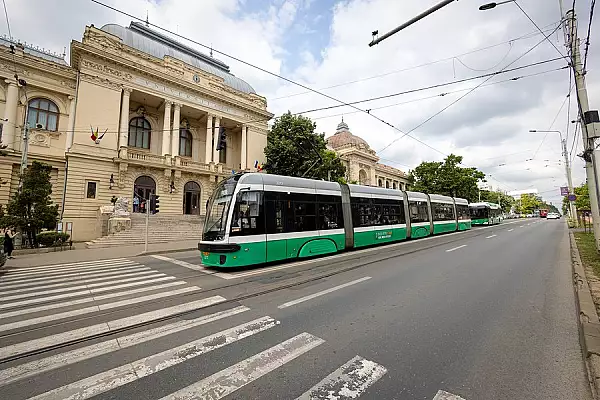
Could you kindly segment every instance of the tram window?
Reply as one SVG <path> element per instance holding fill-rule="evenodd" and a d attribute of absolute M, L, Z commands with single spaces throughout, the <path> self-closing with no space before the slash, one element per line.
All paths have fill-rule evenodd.
<path fill-rule="evenodd" d="M 316 230 L 316 204 L 307 202 L 293 201 L 294 215 L 294 231 L 311 231 Z"/>
<path fill-rule="evenodd" d="M 270 200 L 265 202 L 266 224 L 267 232 L 268 234 L 283 233 L 285 229 L 284 218 L 285 202 L 280 200 Z"/>
<path fill-rule="evenodd" d="M 242 236 L 264 234 L 265 232 L 263 208 L 263 192 L 251 191 L 249 192 L 242 192 L 238 194 L 235 204 L 232 217 L 230 234 L 233 236 Z"/>
<path fill-rule="evenodd" d="M 456 207 L 459 221 L 460 220 L 466 220 L 470 219 L 469 207 L 466 205 L 456 205 Z"/>
<path fill-rule="evenodd" d="M 433 218 L 434 221 L 442 221 L 453 220 L 455 219 L 453 205 L 444 203 L 439 203 L 431 202 L 432 206 Z"/>
<path fill-rule="evenodd" d="M 429 222 L 428 209 L 426 201 L 409 201 L 409 206 L 410 218 L 411 222 L 416 222 L 414 223 L 423 222 Z"/>
<path fill-rule="evenodd" d="M 323 230 L 343 228 L 343 216 L 341 200 L 341 196 L 337 196 L 317 195 L 318 207 L 318 229 Z"/>
<path fill-rule="evenodd" d="M 404 207 L 403 206 L 402 200 L 384 199 L 380 199 L 374 198 L 373 201 L 375 203 L 376 211 L 378 206 L 381 206 L 381 216 L 377 225 L 389 225 L 405 223 Z"/>
<path fill-rule="evenodd" d="M 353 227 L 359 227 L 372 226 L 371 219 L 373 212 L 373 207 L 372 202 L 370 198 L 352 197 L 351 200 L 351 207 L 353 223 Z"/>

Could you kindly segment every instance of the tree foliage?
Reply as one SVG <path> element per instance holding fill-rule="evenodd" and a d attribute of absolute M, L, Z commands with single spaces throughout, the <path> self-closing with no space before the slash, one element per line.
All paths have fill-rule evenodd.
<path fill-rule="evenodd" d="M 485 174 L 475 168 L 469 167 L 460 167 L 463 157 L 451 154 L 442 162 L 423 162 L 418 166 L 414 170 L 410 171 L 409 178 L 412 190 L 428 193 L 432 193 L 462 198 L 464 198 L 471 202 L 477 201 L 479 191 L 477 186 L 478 182 L 484 180 Z"/>
<path fill-rule="evenodd" d="M 590 210 L 591 208 L 590 200 L 589 195 L 589 191 L 587 183 L 584 183 L 579 186 L 573 189 L 576 196 L 575 205 L 578 210 Z M 564 196 L 562 202 L 562 206 L 564 213 L 568 208 L 569 202 L 567 196 Z"/>
<path fill-rule="evenodd" d="M 495 191 L 481 190 L 480 196 L 482 201 L 499 204 L 505 213 L 511 212 L 510 211 L 515 202 L 514 198 L 500 191 Z"/>
<path fill-rule="evenodd" d="M 293 115 L 289 112 L 276 119 L 267 139 L 267 145 L 265 149 L 266 161 L 264 168 L 267 173 L 283 175 L 337 181 L 343 181 L 346 169 L 336 153 L 327 149 L 324 134 L 315 134 L 316 123 L 306 117 Z"/>
<path fill-rule="evenodd" d="M 29 240 L 33 247 L 37 247 L 37 241 L 36 237 L 42 228 L 51 229 L 55 229 L 58 216 L 58 206 L 53 204 L 50 196 L 52 192 L 52 187 L 50 179 L 51 166 L 35 161 L 27 168 L 22 178 L 22 187 L 20 191 L 14 194 L 13 198 L 9 202 L 7 206 L 5 215 L 1 218 L 0 223 L 3 227 L 19 228 L 22 232 L 28 236 Z"/>

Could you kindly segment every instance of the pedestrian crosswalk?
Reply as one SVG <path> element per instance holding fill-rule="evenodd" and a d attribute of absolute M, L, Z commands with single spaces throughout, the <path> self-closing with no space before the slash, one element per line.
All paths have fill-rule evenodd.
<path fill-rule="evenodd" d="M 220 399 L 234 394 L 232 398 L 247 398 L 238 394 L 276 371 L 290 371 L 290 381 L 302 378 L 293 364 L 328 346 L 327 341 L 309 332 L 286 326 L 275 318 L 226 299 L 216 293 L 202 293 L 200 288 L 125 258 L 85 263 L 8 270 L 0 279 L 0 387 L 2 398 L 47 400 L 66 399 L 87 399 L 110 392 L 113 398 L 130 398 L 118 394 L 139 383 L 157 390 L 149 390 L 144 398 L 169 399 Z M 292 393 L 283 395 L 278 398 L 319 399 L 353 399 L 363 396 L 388 373 L 387 367 L 358 355 L 331 362 L 325 356 L 320 362 L 322 368 L 313 382 L 305 382 Z M 213 367 L 184 379 L 164 379 L 160 376 L 199 361 Z M 269 382 L 270 387 L 279 384 L 284 391 L 286 382 Z M 235 348 L 226 358 L 221 356 L 231 348 Z"/>

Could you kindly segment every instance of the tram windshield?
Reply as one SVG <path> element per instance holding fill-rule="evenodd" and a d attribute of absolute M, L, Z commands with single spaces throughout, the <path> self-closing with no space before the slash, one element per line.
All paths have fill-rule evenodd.
<path fill-rule="evenodd" d="M 227 217 L 230 205 L 239 176 L 235 176 L 223 181 L 217 186 L 207 204 L 207 210 L 203 232 L 203 240 L 211 241 L 222 240 L 225 235 L 225 229 L 227 225 Z"/>
<path fill-rule="evenodd" d="M 489 218 L 490 214 L 490 208 L 485 206 L 481 206 L 473 207 L 471 205 L 470 210 L 470 214 L 472 219 L 482 219 Z"/>

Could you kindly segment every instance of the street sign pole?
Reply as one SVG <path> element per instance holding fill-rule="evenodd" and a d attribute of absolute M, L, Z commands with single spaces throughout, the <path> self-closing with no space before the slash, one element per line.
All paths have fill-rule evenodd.
<path fill-rule="evenodd" d="M 145 230 L 145 237 L 144 252 L 147 252 L 148 250 L 148 235 L 149 223 L 150 207 L 149 200 L 151 199 L 147 199 L 146 202 L 146 211 Z"/>

